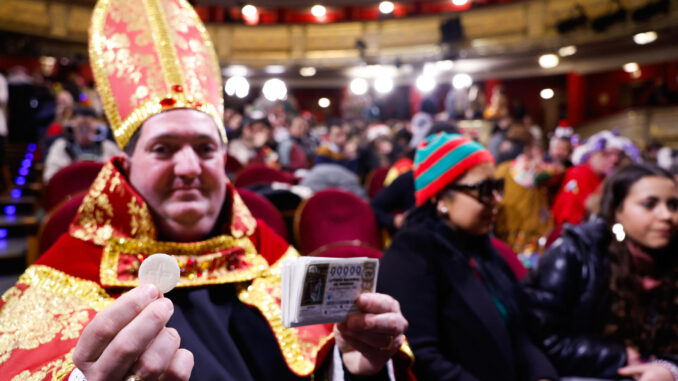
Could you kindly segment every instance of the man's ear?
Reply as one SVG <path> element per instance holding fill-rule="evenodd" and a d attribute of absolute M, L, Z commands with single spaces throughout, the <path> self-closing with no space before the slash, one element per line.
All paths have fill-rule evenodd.
<path fill-rule="evenodd" d="M 131 159 L 126 152 L 123 152 L 120 156 L 122 160 L 121 161 L 121 168 L 123 173 L 129 178 L 131 166 Z"/>

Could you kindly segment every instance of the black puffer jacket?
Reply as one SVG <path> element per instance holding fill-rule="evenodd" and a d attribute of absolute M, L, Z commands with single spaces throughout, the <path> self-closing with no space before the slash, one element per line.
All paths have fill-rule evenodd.
<path fill-rule="evenodd" d="M 609 243 L 609 235 L 605 222 L 599 219 L 577 226 L 566 226 L 560 239 L 556 241 L 543 257 L 536 272 L 531 273 L 524 281 L 525 289 L 530 306 L 532 327 L 547 353 L 561 376 L 570 376 L 618 378 L 617 369 L 626 365 L 627 361 L 625 346 L 621 343 L 604 339 L 602 335 L 604 324 L 610 309 L 609 303 L 610 299 L 609 283 L 610 269 L 607 251 Z"/>

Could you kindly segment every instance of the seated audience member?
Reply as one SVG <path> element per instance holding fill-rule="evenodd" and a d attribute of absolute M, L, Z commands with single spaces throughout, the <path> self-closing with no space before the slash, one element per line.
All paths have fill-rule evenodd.
<path fill-rule="evenodd" d="M 228 143 L 228 153 L 235 158 L 244 166 L 251 164 L 264 164 L 272 166 L 276 165 L 278 161 L 278 156 L 276 152 L 272 147 L 272 128 L 264 113 L 256 110 L 248 119 L 244 121 L 241 130 L 240 138 Z"/>
<path fill-rule="evenodd" d="M 341 124 L 332 124 L 329 129 L 327 141 L 321 144 L 317 151 L 315 159 L 315 165 L 320 164 L 338 164 L 355 173 L 358 173 L 359 163 L 357 157 L 357 148 L 355 143 L 351 142 L 344 128 Z"/>
<path fill-rule="evenodd" d="M 363 199 L 367 199 L 367 194 L 358 176 L 353 172 L 337 164 L 318 164 L 309 170 L 300 181 L 299 185 L 310 188 L 314 193 L 329 188 L 339 188 L 347 191 Z"/>
<path fill-rule="evenodd" d="M 415 150 L 412 150 L 407 157 L 396 162 L 390 169 L 385 182 L 386 187 L 379 191 L 370 202 L 373 211 L 381 228 L 385 228 L 392 234 L 403 226 L 408 211 L 415 206 L 414 176 L 412 169 Z M 435 135 L 439 133 L 459 133 L 458 128 L 454 124 L 447 122 L 435 122 L 429 131 L 427 137 Z M 393 179 L 388 179 L 390 175 Z"/>
<path fill-rule="evenodd" d="M 141 83 L 131 80 L 125 71 L 94 70 L 98 88 L 109 97 L 105 107 L 118 143 L 126 152 L 105 165 L 90 189 L 69 229 L 0 299 L 0 380 L 86 380 L 90 381 L 151 380 L 287 381 L 316 379 L 363 380 L 389 380 L 394 373 L 389 359 L 400 350 L 407 324 L 392 296 L 364 292 L 356 301 L 359 311 L 338 325 L 283 328 L 281 321 L 280 261 L 284 258 L 298 257 L 298 253 L 261 221 L 253 218 L 225 174 L 226 134 L 222 116 L 222 89 L 219 76 L 213 76 L 217 56 L 198 16 L 185 1 L 147 2 L 156 6 L 155 13 L 135 3 L 119 0 L 105 0 L 97 3 L 90 41 L 91 63 L 103 66 L 104 45 L 120 32 L 129 44 L 130 63 L 141 62 L 148 54 L 172 66 L 170 74 L 162 64 L 143 71 Z M 154 284 L 140 284 L 138 267 L 149 255 L 165 251 L 177 261 L 182 272 L 176 288 L 162 295 Z M 186 33 L 196 39 L 191 49 L 161 49 L 177 42 L 172 38 Z M 154 21 L 170 18 L 163 10 L 181 11 L 180 24 Z M 165 80 L 194 78 L 179 86 Z M 135 103 L 130 106 L 130 93 L 146 97 L 132 97 Z M 147 107 L 158 99 L 161 107 Z M 133 26 L 123 22 L 127 19 L 138 21 Z M 142 32 L 148 39 L 132 38 Z"/>
<path fill-rule="evenodd" d="M 121 152 L 114 142 L 106 139 L 107 133 L 107 128 L 104 124 L 97 120 L 93 109 L 87 108 L 75 108 L 71 118 L 65 125 L 63 136 L 55 140 L 50 147 L 45 162 L 45 168 L 43 174 L 43 182 L 48 182 L 51 177 L 60 170 L 78 161 L 98 161 L 105 162 Z"/>
<path fill-rule="evenodd" d="M 280 157 L 280 163 L 283 168 L 294 170 L 302 168 L 307 168 L 314 156 L 317 149 L 317 144 L 313 138 L 309 135 L 309 122 L 304 118 L 299 116 L 294 118 L 290 124 L 289 131 L 289 138 L 278 144 L 278 153 Z"/>
<path fill-rule="evenodd" d="M 609 131 L 605 130 L 592 136 L 574 151 L 572 160 L 575 165 L 566 171 L 560 189 L 553 203 L 552 212 L 556 225 L 561 225 L 565 222 L 575 224 L 583 222 L 587 214 L 586 204 L 588 197 L 597 192 L 604 178 L 620 165 L 625 156 L 637 163 L 640 159 L 639 151 L 628 138 L 618 136 Z"/>
<path fill-rule="evenodd" d="M 563 167 L 558 164 L 548 163 L 543 160 L 543 151 L 538 140 L 528 134 L 528 138 L 523 140 L 524 151 L 514 159 L 497 165 L 496 177 L 504 180 L 505 185 L 504 196 L 498 206 L 497 218 L 495 230 L 497 237 L 508 244 L 515 252 L 523 254 L 528 257 L 539 250 L 539 239 L 547 236 L 553 227 L 553 221 L 551 216 L 547 184 L 549 180 L 563 172 Z"/>
<path fill-rule="evenodd" d="M 678 264 L 676 241 L 678 225 L 678 193 L 675 179 L 666 171 L 650 164 L 632 164 L 618 170 L 605 181 L 599 217 L 584 224 L 566 226 L 562 235 L 544 255 L 537 270 L 526 278 L 525 286 L 533 318 L 533 327 L 541 338 L 541 343 L 561 375 L 603 378 L 616 378 L 623 376 L 641 380 L 674 381 L 678 376 Z"/>
<path fill-rule="evenodd" d="M 415 355 L 414 373 L 419 380 L 479 380 L 484 381 L 555 380 L 558 376 L 546 356 L 528 338 L 523 322 L 522 290 L 507 264 L 492 246 L 489 235 L 496 207 L 502 188 L 502 182 L 494 179 L 494 161 L 490 153 L 478 143 L 456 134 L 440 134 L 429 137 L 416 151 L 414 175 L 417 208 L 408 215 L 404 228 L 398 232 L 381 260 L 378 289 L 396 298 L 409 324 L 408 339 Z"/>

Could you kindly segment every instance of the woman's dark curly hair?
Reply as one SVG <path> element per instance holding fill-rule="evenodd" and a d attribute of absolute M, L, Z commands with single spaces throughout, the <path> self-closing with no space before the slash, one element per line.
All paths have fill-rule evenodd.
<path fill-rule="evenodd" d="M 610 337 L 636 348 L 644 355 L 678 354 L 678 263 L 673 249 L 678 248 L 675 238 L 665 249 L 647 253 L 652 255 L 655 261 L 654 270 L 648 274 L 643 274 L 635 268 L 626 242 L 619 242 L 610 234 L 607 239 L 610 267 L 609 279 L 610 297 L 610 313 L 606 321 L 605 334 Z M 666 178 L 674 182 L 673 176 L 667 171 L 651 164 L 632 164 L 619 169 L 605 181 L 600 208 L 600 215 L 607 223 L 610 229 L 616 222 L 616 214 L 621 208 L 633 185 L 643 178 L 650 177 Z M 643 288 L 643 279 L 646 275 L 660 281 L 660 286 L 648 291 Z"/>

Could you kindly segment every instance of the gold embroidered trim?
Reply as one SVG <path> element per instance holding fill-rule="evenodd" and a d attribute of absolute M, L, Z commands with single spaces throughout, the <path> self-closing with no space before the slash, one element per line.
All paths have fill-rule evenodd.
<path fill-rule="evenodd" d="M 295 249 L 290 247 L 284 255 L 271 267 L 271 271 L 267 273 L 269 276 L 257 278 L 250 284 L 238 284 L 238 297 L 245 304 L 256 307 L 264 316 L 268 322 L 277 340 L 284 358 L 291 371 L 302 377 L 310 376 L 315 369 L 315 363 L 306 359 L 302 351 L 302 344 L 298 336 L 298 328 L 285 328 L 282 323 L 280 307 L 274 298 L 266 289 L 280 289 L 280 265 L 284 259 L 299 256 Z M 333 333 L 322 339 L 314 348 L 316 353 L 329 341 L 333 339 Z"/>
<path fill-rule="evenodd" d="M 251 280 L 259 276 L 269 268 L 265 259 L 259 255 L 251 241 L 247 238 L 236 238 L 226 235 L 222 235 L 205 241 L 190 243 L 164 242 L 145 240 L 138 240 L 130 238 L 114 238 L 110 240 L 104 249 L 100 267 L 100 275 L 102 286 L 134 287 L 140 284 L 135 274 L 128 274 L 132 278 L 128 280 L 120 279 L 119 274 L 120 254 L 141 254 L 143 258 L 154 253 L 165 253 L 175 256 L 181 262 L 186 262 L 189 256 L 200 263 L 207 263 L 219 255 L 218 251 L 230 248 L 242 248 L 245 254 L 241 260 L 249 264 L 246 268 L 230 270 L 226 267 L 220 267 L 218 275 L 214 278 L 197 276 L 192 273 L 182 274 L 177 287 L 189 287 L 247 281 Z"/>
<path fill-rule="evenodd" d="M 142 0 L 146 10 L 152 37 L 156 51 L 160 59 L 162 73 L 164 74 L 166 84 L 168 89 L 175 85 L 178 85 L 186 89 L 186 84 L 179 65 L 179 60 L 167 21 L 162 7 L 157 0 Z"/>
<path fill-rule="evenodd" d="M 29 286 L 39 288 L 52 294 L 59 296 L 63 296 L 76 297 L 80 299 L 90 308 L 98 312 L 102 310 L 115 300 L 108 295 L 104 289 L 94 282 L 69 275 L 65 273 L 47 266 L 41 265 L 32 265 L 22 274 L 17 282 L 19 284 L 25 284 Z M 5 299 L 5 295 L 3 295 L 3 302 Z"/>
<path fill-rule="evenodd" d="M 94 75 L 96 79 L 97 89 L 102 101 L 105 112 L 113 131 L 116 132 L 122 123 L 106 72 L 104 60 L 104 43 L 106 39 L 104 35 L 104 26 L 108 13 L 110 0 L 99 0 L 96 4 L 92 16 L 90 30 L 89 51 L 89 55 Z M 122 142 L 118 139 L 118 144 L 122 149 L 132 135 L 130 134 L 126 141 Z"/>
<path fill-rule="evenodd" d="M 49 374 L 52 380 L 58 381 L 65 380 L 66 378 L 75 367 L 72 360 L 72 351 L 64 356 L 46 364 L 32 374 L 29 370 L 25 370 L 12 378 L 11 381 L 31 381 L 44 380 Z"/>

